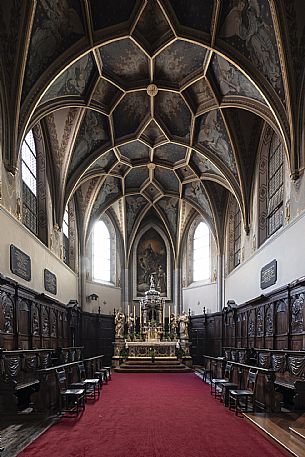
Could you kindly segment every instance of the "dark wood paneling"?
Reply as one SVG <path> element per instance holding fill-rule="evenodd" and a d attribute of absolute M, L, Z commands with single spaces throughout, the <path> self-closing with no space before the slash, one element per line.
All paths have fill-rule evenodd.
<path fill-rule="evenodd" d="M 303 279 L 276 290 L 269 294 L 260 296 L 235 308 L 230 308 L 220 313 L 202 316 L 192 316 L 190 337 L 192 344 L 192 353 L 195 363 L 201 363 L 200 358 L 202 354 L 217 356 L 222 354 L 222 347 L 259 348 L 300 350 L 305 348 L 305 308 L 304 304 L 305 292 L 305 280 Z"/>

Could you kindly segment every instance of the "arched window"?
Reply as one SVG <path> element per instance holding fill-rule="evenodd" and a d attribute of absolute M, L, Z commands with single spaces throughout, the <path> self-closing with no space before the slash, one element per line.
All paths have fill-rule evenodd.
<path fill-rule="evenodd" d="M 63 259 L 66 264 L 69 265 L 69 214 L 68 205 L 67 205 L 65 210 L 63 222 Z"/>
<path fill-rule="evenodd" d="M 234 268 L 238 266 L 240 264 L 241 256 L 241 214 L 240 209 L 236 201 L 235 200 L 234 213 Z"/>
<path fill-rule="evenodd" d="M 194 233 L 193 244 L 193 281 L 205 280 L 210 278 L 210 231 L 206 223 L 200 222 L 197 227 Z"/>
<path fill-rule="evenodd" d="M 26 136 L 22 144 L 21 153 L 21 164 L 22 186 L 22 214 L 23 222 L 33 233 L 37 234 L 38 231 L 37 216 L 37 159 L 35 143 L 32 131 L 30 131 Z"/>
<path fill-rule="evenodd" d="M 111 264 L 110 253 L 110 234 L 108 229 L 106 225 L 103 221 L 99 221 L 94 225 L 93 232 L 92 256 L 93 272 L 93 280 L 100 281 L 105 281 L 110 282 L 110 268 Z"/>
<path fill-rule="evenodd" d="M 268 213 L 267 217 L 268 223 L 268 236 L 272 235 L 276 231 L 283 225 L 283 207 L 284 185 L 284 155 L 283 146 L 278 136 L 274 133 L 271 141 L 268 164 Z"/>

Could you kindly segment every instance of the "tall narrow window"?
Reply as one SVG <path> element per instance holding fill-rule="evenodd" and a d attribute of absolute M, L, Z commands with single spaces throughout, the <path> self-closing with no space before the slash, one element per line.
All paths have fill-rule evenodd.
<path fill-rule="evenodd" d="M 235 209 L 234 216 L 234 267 L 238 266 L 240 264 L 241 244 L 241 214 L 240 209 L 237 203 L 235 205 L 234 211 Z"/>
<path fill-rule="evenodd" d="M 195 231 L 193 241 L 193 281 L 198 281 L 208 279 L 210 278 L 210 231 L 206 223 L 200 222 Z"/>
<path fill-rule="evenodd" d="M 69 262 L 69 214 L 68 205 L 67 205 L 65 210 L 63 224 L 63 259 L 64 261 L 68 266 Z"/>
<path fill-rule="evenodd" d="M 93 279 L 99 281 L 106 281 L 110 282 L 110 262 L 111 264 L 110 255 L 110 234 L 108 229 L 106 225 L 103 221 L 100 221 L 95 224 L 93 231 L 93 247 L 92 251 L 93 255 Z"/>
<path fill-rule="evenodd" d="M 33 233 L 37 234 L 37 166 L 37 161 L 35 143 L 32 131 L 30 131 L 26 136 L 23 142 L 21 150 L 21 163 L 22 185 L 22 212 L 23 222 Z"/>
<path fill-rule="evenodd" d="M 284 182 L 284 156 L 283 145 L 278 137 L 274 132 L 270 147 L 268 166 L 268 217 L 267 215 L 268 223 L 268 236 L 272 235 L 276 231 L 283 225 L 283 208 Z"/>

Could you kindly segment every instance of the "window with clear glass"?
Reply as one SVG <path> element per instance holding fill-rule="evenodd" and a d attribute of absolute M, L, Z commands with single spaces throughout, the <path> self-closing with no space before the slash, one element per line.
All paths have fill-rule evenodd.
<path fill-rule="evenodd" d="M 206 223 L 200 222 L 195 231 L 193 241 L 193 281 L 198 281 L 205 280 L 210 278 L 210 231 Z"/>
<path fill-rule="evenodd" d="M 237 203 L 235 204 L 234 221 L 234 267 L 238 266 L 240 264 L 241 244 L 241 214 L 240 209 Z"/>
<path fill-rule="evenodd" d="M 267 216 L 268 224 L 268 236 L 272 235 L 275 232 L 283 225 L 283 207 L 284 185 L 284 155 L 283 146 L 280 140 L 276 134 L 273 134 L 270 149 L 268 167 L 268 218 Z"/>
<path fill-rule="evenodd" d="M 111 246 L 110 239 L 110 234 L 108 229 L 106 225 L 103 221 L 98 221 L 95 225 L 93 229 L 93 242 L 92 246 L 93 268 L 93 280 L 100 281 L 105 281 L 110 282 L 110 264 L 111 266 L 110 251 Z"/>
<path fill-rule="evenodd" d="M 68 205 L 67 205 L 65 210 L 63 222 L 63 259 L 66 264 L 69 264 L 69 214 Z"/>
<path fill-rule="evenodd" d="M 35 143 L 32 131 L 30 131 L 26 136 L 22 144 L 21 151 L 21 164 L 22 186 L 22 212 L 23 222 L 33 233 L 37 234 L 37 161 Z"/>

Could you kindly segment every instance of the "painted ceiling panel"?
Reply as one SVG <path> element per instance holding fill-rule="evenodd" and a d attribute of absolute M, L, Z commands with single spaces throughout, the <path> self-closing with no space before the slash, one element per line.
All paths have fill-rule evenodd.
<path fill-rule="evenodd" d="M 149 161 L 149 154 L 150 150 L 149 147 L 144 144 L 140 141 L 134 141 L 129 143 L 128 143 L 118 148 L 121 154 L 126 157 L 133 162 L 142 161 Z"/>
<path fill-rule="evenodd" d="M 109 143 L 109 127 L 107 118 L 98 112 L 87 110 L 78 133 L 69 167 L 70 173 L 74 171 L 84 160 L 88 158 L 90 154 L 105 144 Z"/>
<path fill-rule="evenodd" d="M 101 187 L 92 209 L 91 216 L 91 220 L 93 220 L 100 215 L 109 204 L 117 199 L 121 194 L 121 180 L 112 176 L 108 176 L 103 183 Z"/>
<path fill-rule="evenodd" d="M 197 132 L 195 137 L 195 141 L 210 150 L 232 170 L 235 175 L 237 174 L 235 160 L 229 138 L 223 121 L 220 113 L 218 110 L 214 110 L 197 118 Z"/>
<path fill-rule="evenodd" d="M 181 40 L 178 40 L 164 49 L 155 59 L 155 80 L 164 83 L 173 83 L 180 86 L 187 81 L 195 74 L 203 73 L 203 66 L 206 55 L 206 49 L 200 46 Z"/>
<path fill-rule="evenodd" d="M 128 21 L 136 5 L 137 1 L 135 0 L 126 0 L 104 1 L 101 9 L 101 0 L 90 0 L 90 3 L 93 20 L 93 25 L 95 30 L 99 30 L 103 29 Z"/>
<path fill-rule="evenodd" d="M 136 196 L 132 196 L 126 197 L 126 218 L 127 222 L 126 226 L 127 232 L 127 236 L 129 237 L 136 222 L 140 213 L 145 207 L 148 204 L 147 199 L 140 195 L 134 195 Z"/>
<path fill-rule="evenodd" d="M 135 189 L 139 189 L 148 178 L 149 174 L 146 166 L 144 167 L 138 167 L 131 170 L 127 175 L 125 179 L 125 183 L 126 189 L 131 191 Z"/>
<path fill-rule="evenodd" d="M 100 105 L 104 109 L 109 113 L 115 101 L 119 98 L 122 93 L 118 88 L 106 80 L 101 78 L 98 83 L 96 88 L 92 96 L 92 100 Z"/>
<path fill-rule="evenodd" d="M 89 83 L 96 68 L 95 64 L 90 54 L 86 54 L 83 58 L 80 59 L 69 67 L 62 75 L 57 78 L 50 88 L 43 97 L 42 102 L 61 96 L 84 96 Z"/>
<path fill-rule="evenodd" d="M 157 202 L 156 205 L 158 207 L 167 223 L 172 235 L 175 236 L 176 233 L 177 235 L 178 221 L 178 220 L 179 199 L 174 197 L 164 197 Z"/>
<path fill-rule="evenodd" d="M 221 25 L 219 33 L 219 37 L 227 42 L 247 58 L 265 76 L 281 98 L 283 99 L 284 95 L 281 68 L 273 22 L 268 0 L 240 0 L 237 2 L 232 0 L 225 2 L 221 17 Z"/>
<path fill-rule="evenodd" d="M 191 166 L 197 174 L 199 176 L 206 174 L 214 174 L 220 176 L 222 176 L 221 172 L 207 159 L 200 154 L 192 150 L 192 154 L 189 162 Z"/>
<path fill-rule="evenodd" d="M 145 8 L 143 13 L 140 18 L 135 29 L 134 34 L 143 44 L 147 50 L 151 53 L 155 52 L 161 45 L 164 41 L 169 39 L 174 36 L 171 28 L 164 14 L 156 0 L 149 0 Z"/>
<path fill-rule="evenodd" d="M 80 0 L 65 0 L 67 1 L 57 0 L 53 1 L 45 0 L 37 3 L 30 44 L 28 61 L 27 62 L 23 96 L 26 96 L 34 82 L 61 53 L 67 49 L 84 35 L 84 29 L 82 21 Z"/>
<path fill-rule="evenodd" d="M 211 22 L 214 6 L 214 0 L 206 0 L 202 1 L 194 0 L 187 0 L 187 8 L 186 5 L 185 0 L 171 0 L 171 5 L 180 24 L 184 26 L 208 33 L 210 33 L 210 28 Z"/>
<path fill-rule="evenodd" d="M 157 167 L 155 170 L 155 179 L 161 186 L 164 190 L 168 190 L 170 192 L 179 193 L 179 182 L 174 172 L 168 169 Z"/>
<path fill-rule="evenodd" d="M 173 165 L 177 162 L 182 160 L 186 158 L 187 149 L 184 147 L 176 144 L 170 143 L 163 145 L 156 148 L 155 147 L 154 154 L 154 161 L 159 162 L 157 161 L 168 163 L 172 165 Z"/>
<path fill-rule="evenodd" d="M 173 92 L 165 91 L 159 91 L 158 95 L 155 98 L 155 113 L 156 117 L 160 117 L 164 125 L 171 135 L 178 137 L 187 143 L 189 142 L 190 134 L 191 114 L 181 95 Z"/>
<path fill-rule="evenodd" d="M 97 159 L 88 169 L 87 171 L 97 170 L 101 173 L 108 172 L 112 167 L 115 163 L 117 161 L 115 153 L 114 153 L 112 149 Z"/>
<path fill-rule="evenodd" d="M 213 219 L 211 207 L 208 198 L 202 185 L 200 181 L 197 181 L 192 183 L 184 185 L 184 194 L 185 198 L 192 202 L 193 202 L 202 209 L 204 213 L 208 215 L 211 219 Z"/>
<path fill-rule="evenodd" d="M 216 54 L 213 58 L 211 63 L 217 82 L 218 87 L 222 96 L 230 95 L 243 96 L 251 98 L 264 102 L 264 98 L 262 96 L 252 83 L 235 67 L 225 59 L 220 56 Z"/>
<path fill-rule="evenodd" d="M 129 85 L 138 81 L 148 84 L 149 82 L 149 62 L 147 57 L 138 46 L 137 46 L 129 39 L 123 39 L 121 40 L 115 41 L 100 48 L 100 54 L 103 66 L 103 71 L 114 78 L 118 83 L 122 83 L 124 85 Z"/>
<path fill-rule="evenodd" d="M 205 78 L 201 78 L 193 84 L 188 87 L 184 92 L 195 114 L 203 110 L 203 109 L 209 102 L 214 101 L 215 103 L 214 95 L 206 79 Z"/>
<path fill-rule="evenodd" d="M 139 91 L 135 92 L 126 94 L 123 99 L 113 112 L 113 118 L 115 134 L 117 138 L 121 138 L 133 134 L 135 134 L 145 119 L 149 114 L 150 101 L 146 91 Z"/>
<path fill-rule="evenodd" d="M 152 147 L 164 142 L 168 140 L 158 125 L 154 120 L 152 120 L 145 129 L 142 134 L 141 137 L 144 141 L 148 143 Z"/>

